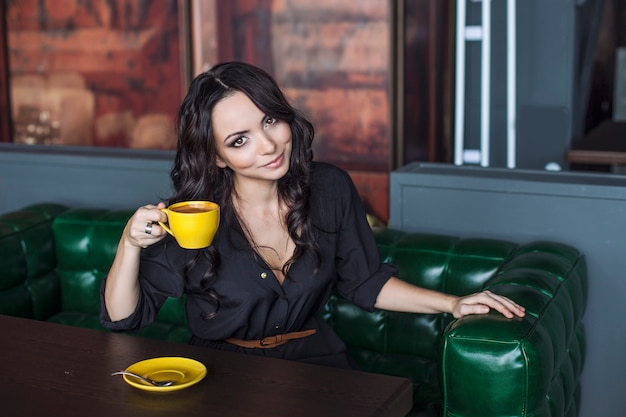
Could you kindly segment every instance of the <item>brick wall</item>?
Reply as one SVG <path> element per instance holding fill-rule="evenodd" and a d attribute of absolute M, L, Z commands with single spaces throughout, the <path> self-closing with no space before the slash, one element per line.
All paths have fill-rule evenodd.
<path fill-rule="evenodd" d="M 223 43 L 219 53 L 221 59 L 238 59 L 257 64 L 273 74 L 293 104 L 310 116 L 316 128 L 315 158 L 331 162 L 349 170 L 364 200 L 372 213 L 385 221 L 388 216 L 388 182 L 390 138 L 389 89 L 390 59 L 390 3 L 378 0 L 365 0 L 345 2 L 329 0 L 237 0 L 226 4 L 218 3 L 219 22 L 227 22 L 228 27 L 219 33 L 228 32 L 233 41 Z"/>
<path fill-rule="evenodd" d="M 172 124 L 188 82 L 180 68 L 191 64 L 191 58 L 183 56 L 181 47 L 180 0 L 20 0 L 7 3 L 9 51 L 14 119 L 21 141 L 28 143 L 53 143 L 78 145 L 167 149 L 175 146 Z M 193 21 L 217 22 L 217 61 L 239 59 L 259 65 L 274 75 L 292 102 L 310 116 L 318 133 L 315 145 L 316 159 L 332 162 L 349 170 L 371 212 L 385 221 L 388 216 L 389 129 L 389 2 L 377 0 L 365 0 L 345 2 L 326 0 L 251 0 L 211 1 L 214 7 L 202 7 L 204 16 Z M 44 134 L 34 136 L 28 127 L 33 125 Z M 203 39 L 193 39 L 192 46 L 196 48 Z"/>
<path fill-rule="evenodd" d="M 13 115 L 17 123 L 15 131 L 26 130 L 25 136 L 16 139 L 30 143 L 56 143 L 63 144 L 167 149 L 175 145 L 171 123 L 182 97 L 186 82 L 181 71 L 181 38 L 178 0 L 133 1 L 127 0 L 104 1 L 52 0 L 21 0 L 9 2 L 7 10 L 9 57 L 12 87 Z M 35 124 L 37 129 L 46 127 L 46 122 L 58 123 L 60 131 L 57 137 L 29 135 L 29 125 Z M 152 128 L 150 133 L 151 141 L 147 145 L 143 117 L 148 117 Z"/>

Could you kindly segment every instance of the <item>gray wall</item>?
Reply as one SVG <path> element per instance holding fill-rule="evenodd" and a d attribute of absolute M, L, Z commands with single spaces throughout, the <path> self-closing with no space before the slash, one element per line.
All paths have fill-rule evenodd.
<path fill-rule="evenodd" d="M 107 150 L 71 148 L 65 148 L 61 151 L 51 147 L 24 147 L 16 145 L 2 145 L 0 149 L 0 213 L 16 210 L 30 204 L 44 202 L 56 202 L 75 207 L 103 207 L 133 209 L 146 204 L 154 204 L 168 198 L 171 193 L 170 179 L 169 175 L 173 162 L 173 153 L 153 151 Z"/>
<path fill-rule="evenodd" d="M 624 415 L 623 394 L 626 383 L 626 333 L 624 325 L 626 284 L 626 176 L 498 169 L 414 163 L 392 173 L 390 188 L 390 226 L 408 230 L 444 233 L 459 236 L 477 236 L 501 238 L 521 242 L 539 239 L 546 239 L 569 243 L 585 253 L 589 275 L 589 301 L 584 319 L 587 335 L 587 356 L 582 378 L 582 392 L 581 417 L 612 416 Z"/>

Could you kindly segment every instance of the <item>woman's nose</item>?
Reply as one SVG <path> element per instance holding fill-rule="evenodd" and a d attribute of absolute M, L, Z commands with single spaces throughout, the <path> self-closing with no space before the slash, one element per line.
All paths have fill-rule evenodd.
<path fill-rule="evenodd" d="M 269 135 L 265 133 L 261 135 L 261 152 L 264 154 L 271 154 L 275 152 L 277 147 L 275 140 Z"/>

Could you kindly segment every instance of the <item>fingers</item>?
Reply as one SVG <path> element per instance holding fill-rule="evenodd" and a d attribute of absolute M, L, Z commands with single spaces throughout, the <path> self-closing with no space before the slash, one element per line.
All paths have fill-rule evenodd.
<path fill-rule="evenodd" d="M 512 318 L 516 316 L 521 317 L 525 316 L 525 309 L 508 298 L 488 291 L 483 291 L 483 292 L 475 294 L 459 299 L 458 317 L 460 317 L 471 314 L 485 314 L 493 309 L 499 312 L 508 318 Z"/>
<path fill-rule="evenodd" d="M 165 207 L 164 203 L 160 203 L 156 206 L 152 205 L 147 205 L 139 208 L 131 218 L 128 223 L 126 229 L 126 234 L 129 242 L 135 246 L 145 248 L 159 241 L 165 236 L 166 232 L 159 226 L 158 222 L 167 222 L 167 215 L 159 209 Z"/>
<path fill-rule="evenodd" d="M 525 308 L 506 297 L 486 291 L 489 295 L 491 297 L 497 300 L 503 308 L 504 308 L 513 315 L 521 317 L 525 316 Z M 499 311 L 504 314 L 500 309 L 496 309 Z M 507 317 L 509 316 L 505 314 Z"/>
<path fill-rule="evenodd" d="M 506 317 L 511 318 L 515 316 L 520 316 L 520 317 L 524 315 L 524 309 L 506 297 L 496 294 L 492 293 L 488 291 L 481 293 L 488 298 L 486 304 L 490 307 L 495 309 Z"/>
<path fill-rule="evenodd" d="M 488 313 L 491 309 L 487 305 L 481 304 L 461 304 L 458 315 L 455 315 L 456 318 L 458 318 L 469 315 L 479 315 Z"/>

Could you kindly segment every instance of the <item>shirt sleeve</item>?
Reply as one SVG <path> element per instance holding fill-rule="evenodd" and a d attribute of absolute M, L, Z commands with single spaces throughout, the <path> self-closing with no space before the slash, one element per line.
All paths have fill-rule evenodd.
<path fill-rule="evenodd" d="M 390 277 L 398 275 L 396 267 L 390 264 L 381 262 L 377 245 L 370 226 L 367 220 L 366 213 L 357 190 L 347 172 L 340 171 L 342 175 L 334 182 L 339 188 L 334 193 L 337 199 L 336 216 L 338 220 L 338 232 L 336 254 L 336 266 L 339 278 L 337 288 L 340 294 L 364 310 L 373 311 L 380 290 Z"/>
<path fill-rule="evenodd" d="M 100 289 L 101 306 L 100 313 L 100 321 L 105 328 L 116 331 L 133 331 L 138 330 L 154 322 L 159 310 L 168 297 L 180 297 L 184 290 L 184 272 L 185 264 L 188 260 L 188 253 L 181 248 L 168 236 L 161 241 L 141 251 L 139 275 L 140 292 L 138 301 L 135 311 L 127 318 L 117 321 L 111 321 L 104 300 L 104 291 L 106 284 L 106 278 L 104 279 Z"/>

